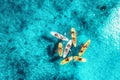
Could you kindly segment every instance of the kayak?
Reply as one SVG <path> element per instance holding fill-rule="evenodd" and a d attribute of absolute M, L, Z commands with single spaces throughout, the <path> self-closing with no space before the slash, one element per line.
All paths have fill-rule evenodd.
<path fill-rule="evenodd" d="M 63 65 L 69 63 L 71 60 L 72 62 L 73 57 L 71 56 L 69 57 L 68 57 L 62 60 L 60 64 Z"/>
<path fill-rule="evenodd" d="M 69 39 L 64 36 L 56 32 L 52 31 L 51 30 L 51 35 L 52 35 L 57 38 L 65 41 L 69 41 L 67 40 Z"/>
<path fill-rule="evenodd" d="M 80 56 L 82 56 L 88 47 L 90 43 L 90 40 L 88 40 L 82 47 L 79 53 L 77 54 Z"/>
<path fill-rule="evenodd" d="M 64 51 L 63 58 L 67 58 L 66 57 L 68 54 L 72 45 L 72 40 L 69 40 L 66 46 Z"/>
<path fill-rule="evenodd" d="M 61 41 L 58 45 L 58 51 L 60 58 L 62 56 L 63 48 L 62 49 L 62 45 Z"/>
<path fill-rule="evenodd" d="M 74 61 L 85 62 L 87 61 L 86 58 L 84 58 L 77 56 L 75 56 L 73 57 Z"/>
<path fill-rule="evenodd" d="M 76 32 L 75 28 L 71 28 L 71 33 L 72 41 L 75 48 L 76 46 Z"/>

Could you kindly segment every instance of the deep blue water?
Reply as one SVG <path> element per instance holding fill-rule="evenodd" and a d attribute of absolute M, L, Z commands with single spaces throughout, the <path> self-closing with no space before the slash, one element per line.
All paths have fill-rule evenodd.
<path fill-rule="evenodd" d="M 120 80 L 120 24 L 120 0 L 63 0 L 0 0 L 0 80 Z M 71 53 L 76 54 L 80 50 L 80 46 L 84 43 L 89 39 L 91 40 L 91 43 L 87 50 L 83 56 L 83 57 L 87 59 L 87 63 L 81 63 L 72 61 L 65 65 L 61 66 L 59 62 L 63 59 L 59 57 L 57 52 L 56 52 L 59 40 L 50 35 L 50 31 L 55 31 L 62 34 L 66 33 L 66 37 L 71 38 L 70 31 L 71 27 L 75 27 L 77 34 L 77 47 L 72 49 Z M 67 42 L 63 42 L 63 46 L 65 46 Z"/>

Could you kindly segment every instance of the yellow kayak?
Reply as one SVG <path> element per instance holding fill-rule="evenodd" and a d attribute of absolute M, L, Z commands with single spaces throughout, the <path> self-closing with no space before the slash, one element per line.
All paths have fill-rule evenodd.
<path fill-rule="evenodd" d="M 62 43 L 59 43 L 58 46 L 58 51 L 60 58 L 62 56 L 63 48 L 62 47 Z"/>
<path fill-rule="evenodd" d="M 79 53 L 77 54 L 80 56 L 82 56 L 86 50 L 90 43 L 90 40 L 88 40 L 82 47 Z"/>
<path fill-rule="evenodd" d="M 60 64 L 63 65 L 68 63 L 74 58 L 71 56 L 69 57 L 68 57 L 62 60 Z"/>
<path fill-rule="evenodd" d="M 75 28 L 71 28 L 71 33 L 72 41 L 75 48 L 76 46 L 76 32 Z"/>
<path fill-rule="evenodd" d="M 78 56 L 75 56 L 73 57 L 74 61 L 84 62 L 88 61 L 86 59 Z"/>

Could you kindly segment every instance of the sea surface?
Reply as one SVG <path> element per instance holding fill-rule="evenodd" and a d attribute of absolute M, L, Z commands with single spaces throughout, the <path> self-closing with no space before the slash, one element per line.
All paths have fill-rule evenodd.
<path fill-rule="evenodd" d="M 120 80 L 120 0 L 0 0 L 0 80 Z M 70 30 L 72 27 L 76 29 L 77 37 L 77 44 L 76 48 L 72 47 L 70 52 L 68 56 L 73 56 L 77 55 L 80 50 L 81 46 L 89 39 L 92 41 L 82 57 L 86 58 L 88 60 L 85 63 L 74 61 L 73 60 L 67 64 L 61 66 L 60 63 L 63 59 L 62 57 L 59 57 L 57 50 L 59 41 L 63 43 L 63 50 L 68 42 L 66 41 L 62 41 L 56 38 L 50 34 L 51 30 L 57 32 L 65 36 L 70 40 L 71 38 Z"/>

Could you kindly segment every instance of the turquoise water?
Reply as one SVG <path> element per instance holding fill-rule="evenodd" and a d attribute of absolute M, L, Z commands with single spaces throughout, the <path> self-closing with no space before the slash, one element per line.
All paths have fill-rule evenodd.
<path fill-rule="evenodd" d="M 120 74 L 120 0 L 97 0 L 99 1 L 93 0 L 28 0 L 0 0 L 0 80 L 119 80 Z M 91 43 L 87 50 L 83 56 L 83 57 L 87 59 L 87 63 L 81 63 L 72 61 L 65 65 L 61 66 L 59 62 L 63 59 L 59 57 L 57 52 L 56 52 L 59 40 L 50 35 L 50 31 L 55 31 L 62 34 L 66 34 L 66 37 L 71 38 L 70 31 L 71 27 L 75 27 L 77 34 L 77 47 L 72 49 L 69 55 L 77 55 L 78 51 L 80 50 L 80 46 L 84 43 L 89 39 L 91 40 Z M 63 42 L 63 46 L 65 47 L 67 42 Z"/>

